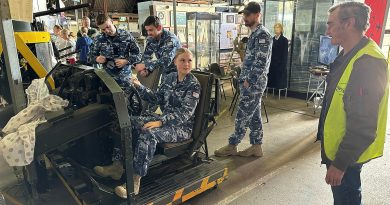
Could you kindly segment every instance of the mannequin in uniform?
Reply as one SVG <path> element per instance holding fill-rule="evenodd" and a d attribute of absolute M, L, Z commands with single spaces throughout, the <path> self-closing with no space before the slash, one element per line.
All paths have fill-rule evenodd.
<path fill-rule="evenodd" d="M 282 24 L 278 23 L 277 22 L 274 26 L 274 31 L 275 35 L 273 38 L 272 54 L 268 77 L 268 85 L 267 87 L 271 88 L 280 89 L 287 88 L 287 67 L 288 45 L 288 40 L 283 35 L 283 28 Z"/>

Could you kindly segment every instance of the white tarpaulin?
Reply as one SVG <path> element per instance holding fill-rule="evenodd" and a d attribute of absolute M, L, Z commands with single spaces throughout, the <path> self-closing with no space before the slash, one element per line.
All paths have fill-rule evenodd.
<path fill-rule="evenodd" d="M 34 80 L 26 90 L 28 102 L 28 106 L 10 119 L 2 131 L 7 135 L 0 141 L 0 153 L 2 153 L 5 160 L 11 166 L 24 166 L 29 164 L 33 161 L 35 142 L 35 128 L 40 124 L 46 121 L 44 114 L 48 111 L 57 111 L 62 109 L 68 105 L 68 101 L 54 95 L 49 94 L 49 91 L 44 81 L 44 78 Z"/>

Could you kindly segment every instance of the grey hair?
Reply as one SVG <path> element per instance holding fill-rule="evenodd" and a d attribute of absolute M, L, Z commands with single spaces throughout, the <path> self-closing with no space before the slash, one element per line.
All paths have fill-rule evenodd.
<path fill-rule="evenodd" d="M 360 31 L 366 31 L 369 27 L 370 26 L 369 19 L 370 21 L 371 8 L 366 4 L 359 2 L 342 2 L 344 3 L 337 4 L 331 7 L 328 11 L 328 13 L 332 13 L 334 11 L 338 8 L 340 8 L 339 11 L 339 18 L 341 22 L 345 21 L 349 18 L 354 18 L 355 20 L 355 28 Z"/>

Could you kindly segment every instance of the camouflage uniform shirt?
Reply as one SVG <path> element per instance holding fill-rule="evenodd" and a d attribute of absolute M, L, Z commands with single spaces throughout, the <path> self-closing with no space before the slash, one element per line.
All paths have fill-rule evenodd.
<path fill-rule="evenodd" d="M 245 80 L 247 80 L 250 86 L 249 89 L 240 89 L 252 93 L 258 93 L 263 92 L 266 87 L 267 81 L 267 76 L 271 59 L 272 49 L 272 45 L 273 39 L 269 32 L 265 27 L 260 24 L 255 29 L 249 37 L 245 53 L 245 56 L 243 64 L 241 73 L 239 77 L 240 87 L 241 88 Z"/>
<path fill-rule="evenodd" d="M 149 37 L 146 42 L 145 50 L 143 56 L 142 60 L 143 60 L 148 71 L 152 72 L 156 69 L 159 68 L 162 74 L 163 78 L 168 74 L 177 70 L 173 62 L 177 49 L 182 47 L 181 46 L 179 39 L 173 34 L 163 29 L 160 41 L 150 37 Z M 157 60 L 153 60 L 153 54 L 154 54 Z"/>
<path fill-rule="evenodd" d="M 182 82 L 178 82 L 178 75 L 175 71 L 174 73 L 168 74 L 158 90 L 154 95 L 151 90 L 141 85 L 138 89 L 141 98 L 148 102 L 159 106 L 163 114 L 160 116 L 160 120 L 163 122 L 163 126 L 173 126 L 178 129 L 181 129 L 187 133 L 191 133 L 193 127 L 194 121 L 194 114 L 197 104 L 199 100 L 200 92 L 201 88 L 199 83 L 195 76 L 190 73 L 186 76 Z"/>
<path fill-rule="evenodd" d="M 96 58 L 100 55 L 106 57 L 107 62 L 104 66 L 105 68 L 110 70 L 116 73 L 119 69 L 115 68 L 115 64 L 113 64 L 114 60 L 119 58 L 120 59 L 125 59 L 129 61 L 128 66 L 122 69 L 130 69 L 130 66 L 137 63 L 141 60 L 141 55 L 139 47 L 136 41 L 132 35 L 128 32 L 121 29 L 117 29 L 117 32 L 115 36 L 109 36 L 104 33 L 99 34 L 94 40 L 93 44 L 91 45 L 90 52 L 90 63 L 96 64 Z"/>

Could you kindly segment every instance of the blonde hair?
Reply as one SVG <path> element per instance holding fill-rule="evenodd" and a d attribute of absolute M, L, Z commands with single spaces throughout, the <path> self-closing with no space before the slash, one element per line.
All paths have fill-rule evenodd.
<path fill-rule="evenodd" d="M 282 24 L 278 22 L 274 24 L 274 29 L 276 27 L 280 27 L 281 29 L 282 34 L 284 30 L 284 29 Z"/>
<path fill-rule="evenodd" d="M 61 34 L 65 36 L 65 35 L 68 36 L 69 36 L 70 32 L 68 29 L 62 29 L 61 32 Z"/>
<path fill-rule="evenodd" d="M 176 53 L 174 59 L 177 59 L 177 57 L 185 53 L 190 54 L 192 56 L 194 55 L 192 53 L 189 49 L 185 48 L 180 48 L 176 50 Z"/>

